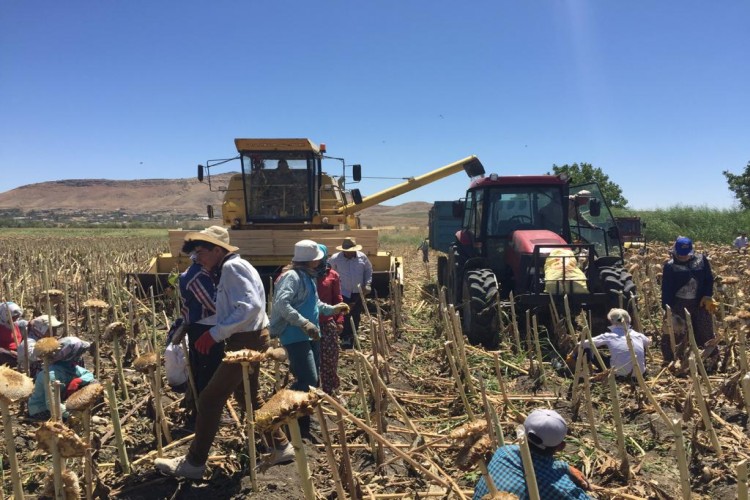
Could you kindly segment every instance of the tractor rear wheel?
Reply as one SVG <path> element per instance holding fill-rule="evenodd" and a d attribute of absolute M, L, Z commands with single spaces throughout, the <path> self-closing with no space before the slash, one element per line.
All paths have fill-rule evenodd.
<path fill-rule="evenodd" d="M 499 347 L 499 329 L 497 303 L 498 297 L 498 289 L 496 277 L 490 269 L 475 269 L 467 272 L 464 277 L 463 284 L 463 328 L 471 344 L 480 344 L 491 351 Z"/>
<path fill-rule="evenodd" d="M 602 266 L 599 270 L 599 277 L 596 289 L 607 294 L 607 302 L 605 307 L 593 312 L 592 322 L 594 323 L 592 334 L 599 334 L 606 330 L 608 323 L 606 315 L 611 308 L 620 308 L 620 291 L 622 294 L 623 308 L 632 314 L 632 309 L 630 306 L 630 297 L 636 294 L 636 287 L 633 281 L 632 275 L 625 269 L 621 263 L 617 263 L 607 266 Z"/>

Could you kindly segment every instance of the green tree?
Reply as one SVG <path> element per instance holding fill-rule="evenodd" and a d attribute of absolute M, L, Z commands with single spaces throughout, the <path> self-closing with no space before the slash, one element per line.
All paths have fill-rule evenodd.
<path fill-rule="evenodd" d="M 609 176 L 604 173 L 601 168 L 595 167 L 588 163 L 575 163 L 571 165 L 566 164 L 561 166 L 553 165 L 552 169 L 555 175 L 565 174 L 570 180 L 571 185 L 582 184 L 592 182 L 597 182 L 607 202 L 611 207 L 620 208 L 626 208 L 628 201 L 623 195 L 621 187 L 609 179 Z"/>
<path fill-rule="evenodd" d="M 730 189 L 734 194 L 740 205 L 744 209 L 750 209 L 750 160 L 746 166 L 743 173 L 739 175 L 735 175 L 728 171 L 723 171 L 723 174 L 727 180 Z"/>

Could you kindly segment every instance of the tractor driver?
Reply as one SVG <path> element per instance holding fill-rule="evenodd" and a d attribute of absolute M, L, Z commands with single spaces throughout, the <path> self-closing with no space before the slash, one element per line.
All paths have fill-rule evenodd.
<path fill-rule="evenodd" d="M 585 214 L 581 212 L 580 207 L 587 205 L 593 197 L 590 191 L 586 190 L 582 190 L 574 195 L 569 195 L 569 205 L 568 216 L 570 225 L 584 227 L 592 229 L 599 229 L 599 227 L 589 220 Z"/>

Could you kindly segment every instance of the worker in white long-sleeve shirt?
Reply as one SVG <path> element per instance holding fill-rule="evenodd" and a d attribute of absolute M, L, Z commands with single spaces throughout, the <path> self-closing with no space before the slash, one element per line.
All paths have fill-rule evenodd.
<path fill-rule="evenodd" d="M 331 267 L 339 274 L 343 299 L 350 307 L 350 313 L 344 318 L 344 328 L 341 334 L 341 348 L 346 349 L 352 349 L 354 341 L 354 334 L 352 330 L 350 318 L 354 320 L 355 330 L 359 330 L 360 319 L 364 303 L 364 299 L 359 292 L 360 285 L 365 296 L 371 292 L 372 280 L 372 265 L 366 255 L 362 251 L 362 246 L 357 244 L 354 237 L 346 237 L 341 245 L 335 248 L 339 251 L 328 260 Z"/>

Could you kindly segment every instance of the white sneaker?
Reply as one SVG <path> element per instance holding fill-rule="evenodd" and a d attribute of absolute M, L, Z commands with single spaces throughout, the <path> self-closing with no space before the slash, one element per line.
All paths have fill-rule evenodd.
<path fill-rule="evenodd" d="M 157 458 L 154 462 L 155 467 L 161 472 L 167 475 L 184 478 L 198 480 L 202 479 L 204 473 L 206 468 L 205 464 L 198 466 L 193 465 L 189 463 L 186 456 L 168 459 L 169 458 Z"/>
<path fill-rule="evenodd" d="M 293 446 L 289 442 L 284 448 L 280 449 L 274 448 L 269 456 L 267 461 L 269 465 L 273 465 L 290 462 L 295 459 L 295 455 Z"/>

